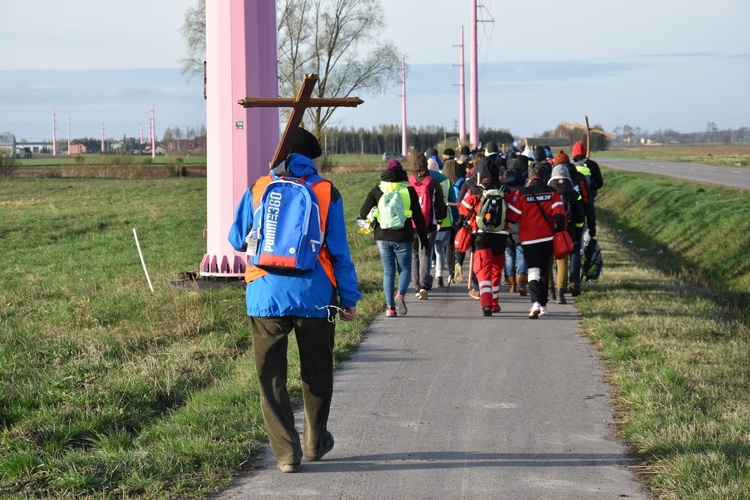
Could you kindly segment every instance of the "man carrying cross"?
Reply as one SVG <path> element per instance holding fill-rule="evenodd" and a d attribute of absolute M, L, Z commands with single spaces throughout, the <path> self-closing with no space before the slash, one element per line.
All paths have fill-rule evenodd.
<path fill-rule="evenodd" d="M 260 178 L 246 191 L 237 208 L 228 239 L 235 250 L 252 252 L 253 239 L 248 237 L 251 228 L 258 227 L 270 219 L 255 220 L 265 189 L 272 180 L 289 179 L 310 185 L 319 209 L 323 246 L 311 269 L 291 271 L 252 266 L 249 258 L 245 278 L 247 282 L 246 305 L 252 332 L 253 351 L 260 388 L 262 412 L 273 453 L 282 472 L 298 472 L 303 455 L 310 461 L 318 461 L 334 447 L 334 439 L 327 426 L 333 391 L 333 355 L 336 313 L 345 321 L 353 320 L 361 294 L 346 235 L 343 201 L 339 192 L 332 184 L 318 175 L 317 160 L 322 153 L 318 140 L 310 132 L 294 124 L 291 115 L 269 175 Z M 303 443 L 295 427 L 294 413 L 287 391 L 287 356 L 288 336 L 293 330 L 296 336 L 299 352 L 304 408 Z M 292 115 L 300 116 L 305 107 L 295 107 Z M 275 230 L 283 231 L 280 223 Z"/>

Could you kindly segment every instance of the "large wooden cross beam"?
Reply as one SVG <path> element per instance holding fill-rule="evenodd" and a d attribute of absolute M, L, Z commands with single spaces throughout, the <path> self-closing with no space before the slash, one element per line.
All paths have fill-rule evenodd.
<path fill-rule="evenodd" d="M 297 129 L 302 121 L 306 109 L 312 107 L 355 107 L 365 102 L 357 97 L 337 98 L 310 98 L 319 77 L 315 74 L 306 74 L 304 80 L 296 97 L 292 99 L 288 98 L 258 98 L 246 97 L 237 103 L 246 108 L 257 107 L 288 107 L 292 108 L 286 127 L 271 163 L 272 167 L 286 157 L 292 137 L 291 132 Z"/>
<path fill-rule="evenodd" d="M 592 132 L 607 136 L 611 138 L 616 138 L 616 135 L 602 130 L 595 129 L 591 129 L 589 125 L 588 115 L 585 115 L 586 126 L 580 124 L 563 121 L 561 123 L 562 125 L 569 126 L 576 128 L 585 129 L 587 133 L 587 155 L 590 156 L 591 154 L 590 144 L 591 140 L 591 132 Z"/>

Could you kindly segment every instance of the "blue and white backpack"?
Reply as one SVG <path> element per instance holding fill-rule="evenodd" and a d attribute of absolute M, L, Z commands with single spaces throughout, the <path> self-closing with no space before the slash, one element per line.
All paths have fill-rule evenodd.
<path fill-rule="evenodd" d="M 294 178 L 282 178 L 273 176 L 264 188 L 253 215 L 253 226 L 246 238 L 248 262 L 262 269 L 273 271 L 303 272 L 313 268 L 324 243 L 324 231 L 318 197 L 312 187 L 320 182 L 331 183 L 318 176 L 310 176 L 304 179 Z M 254 197 L 263 186 L 253 186 Z"/>

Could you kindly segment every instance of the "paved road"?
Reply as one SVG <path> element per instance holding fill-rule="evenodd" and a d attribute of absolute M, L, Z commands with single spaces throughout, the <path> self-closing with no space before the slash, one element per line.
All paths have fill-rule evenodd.
<path fill-rule="evenodd" d="M 680 178 L 686 180 L 750 190 L 750 169 L 744 168 L 719 167 L 690 163 L 632 159 L 615 159 L 594 157 L 600 165 L 616 169 L 657 174 Z"/>
<path fill-rule="evenodd" d="M 408 298 L 409 315 L 396 318 L 377 317 L 360 348 L 335 376 L 335 393 L 329 427 L 336 439 L 335 449 L 320 462 L 303 462 L 301 474 L 281 474 L 269 450 L 264 453 L 252 470 L 215 498 L 228 499 L 284 498 L 389 499 L 583 499 L 647 498 L 627 467 L 632 464 L 623 445 L 613 437 L 611 403 L 597 352 L 578 331 L 580 317 L 572 305 L 549 304 L 550 316 L 536 321 L 528 320 L 529 299 L 503 293 L 501 313 L 490 318 L 482 318 L 479 303 L 468 296 L 465 284 L 434 290 L 426 302 Z"/>

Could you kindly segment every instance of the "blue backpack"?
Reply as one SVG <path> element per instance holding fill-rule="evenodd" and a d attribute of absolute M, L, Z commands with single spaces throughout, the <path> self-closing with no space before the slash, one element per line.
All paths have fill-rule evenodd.
<path fill-rule="evenodd" d="M 321 182 L 331 183 L 318 176 L 310 176 L 304 179 L 296 179 L 278 178 L 274 176 L 272 180 L 266 176 L 267 182 L 253 215 L 254 224 L 246 238 L 247 246 L 248 262 L 264 270 L 275 271 L 304 272 L 313 268 L 324 243 L 324 232 L 318 198 L 313 186 Z M 254 196 L 263 185 L 253 187 Z"/>

